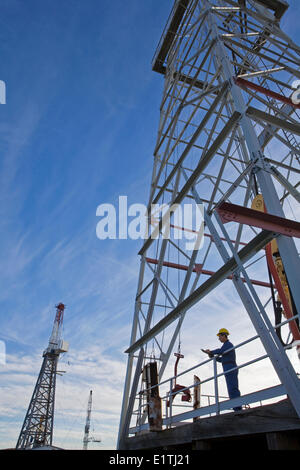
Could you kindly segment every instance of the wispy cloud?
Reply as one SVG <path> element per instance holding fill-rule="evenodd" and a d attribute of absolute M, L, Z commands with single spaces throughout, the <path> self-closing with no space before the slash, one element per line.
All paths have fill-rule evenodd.
<path fill-rule="evenodd" d="M 74 350 L 68 354 L 66 358 L 62 357 L 58 367 L 59 370 L 65 370 L 66 374 L 58 377 L 57 382 L 55 424 L 55 445 L 62 445 L 66 448 L 81 448 L 86 415 L 88 396 L 91 388 L 93 392 L 93 414 L 92 421 L 97 433 L 102 439 L 104 448 L 111 449 L 115 448 L 116 431 L 119 421 L 124 375 L 124 364 L 119 360 L 103 354 L 102 347 L 95 344 L 84 350 Z M 35 355 L 25 355 L 21 357 L 14 355 L 8 355 L 6 367 L 2 366 L 0 373 L 1 381 L 0 411 L 7 426 L 9 422 L 14 422 L 14 432 L 7 436 L 7 430 L 0 427 L 0 436 L 1 448 L 12 445 L 12 436 L 16 442 L 22 424 L 20 410 L 23 410 L 24 416 L 29 403 L 42 359 Z M 13 393 L 14 399 L 13 403 L 10 399 Z"/>

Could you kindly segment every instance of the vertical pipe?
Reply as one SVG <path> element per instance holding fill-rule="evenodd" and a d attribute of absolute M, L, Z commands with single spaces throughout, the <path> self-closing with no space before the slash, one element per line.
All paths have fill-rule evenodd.
<path fill-rule="evenodd" d="M 220 412 L 219 403 L 219 398 L 218 385 L 217 368 L 217 364 L 216 357 L 213 357 L 213 361 L 214 377 L 214 381 L 215 397 L 216 409 L 216 413 L 218 416 Z"/>
<path fill-rule="evenodd" d="M 169 399 L 170 407 L 169 405 L 170 411 L 170 426 L 171 428 L 172 420 L 172 406 L 173 396 L 172 392 L 173 388 L 173 378 L 171 378 L 170 381 L 170 401 Z"/>

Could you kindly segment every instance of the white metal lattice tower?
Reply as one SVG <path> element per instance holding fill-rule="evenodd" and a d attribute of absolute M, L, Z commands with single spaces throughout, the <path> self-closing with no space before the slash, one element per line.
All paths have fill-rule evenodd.
<path fill-rule="evenodd" d="M 159 376 L 161 380 L 184 320 L 190 308 L 197 305 L 201 315 L 201 300 L 230 276 L 235 287 L 237 300 L 249 316 L 265 350 L 299 417 L 300 413 L 300 391 L 299 380 L 263 305 L 260 288 L 270 286 L 278 290 L 280 286 L 266 276 L 265 282 L 254 280 L 245 264 L 250 261 L 260 263 L 257 254 L 261 255 L 275 238 L 291 296 L 290 316 L 300 312 L 300 294 L 299 287 L 300 263 L 295 239 L 300 235 L 299 224 L 291 220 L 289 205 L 294 204 L 299 211 L 299 158 L 300 150 L 299 97 L 295 81 L 300 79 L 300 48 L 281 30 L 280 21 L 289 4 L 282 0 L 176 0 L 153 60 L 153 70 L 164 75 L 164 86 L 148 207 L 151 230 L 140 251 L 141 263 L 130 343 L 119 432 L 119 449 L 128 434 L 142 380 L 141 373 L 145 360 L 154 352 L 159 364 Z M 204 238 L 210 242 L 201 250 L 196 243 L 192 250 L 179 243 L 179 233 L 190 229 L 175 212 L 185 204 L 203 208 Z M 262 196 L 264 214 L 254 210 L 252 204 L 258 195 Z M 168 207 L 156 222 L 154 205 L 164 205 Z M 295 340 L 299 334 L 298 324 L 292 321 Z M 198 226 L 193 236 L 203 237 L 203 230 Z M 183 273 L 179 280 L 177 272 Z M 170 225 L 170 234 L 165 230 Z M 208 270 L 213 265 L 214 271 Z"/>
<path fill-rule="evenodd" d="M 88 402 L 87 413 L 85 426 L 84 431 L 83 446 L 83 450 L 88 450 L 88 443 L 91 442 L 96 443 L 100 443 L 102 439 L 98 439 L 93 436 L 89 436 L 90 430 L 91 421 L 92 405 L 92 390 L 90 390 L 90 392 Z"/>

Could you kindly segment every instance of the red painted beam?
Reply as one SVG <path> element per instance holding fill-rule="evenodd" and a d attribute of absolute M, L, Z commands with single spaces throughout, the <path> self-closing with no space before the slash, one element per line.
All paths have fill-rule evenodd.
<path fill-rule="evenodd" d="M 254 83 L 239 77 L 234 77 L 234 80 L 237 85 L 244 89 L 249 88 L 254 90 L 255 91 L 260 92 L 270 97 L 278 100 L 295 108 L 300 109 L 300 104 L 296 104 L 289 98 L 266 88 Z"/>
<path fill-rule="evenodd" d="M 241 206 L 225 202 L 224 202 L 216 209 L 223 223 L 226 223 L 232 221 L 252 226 L 287 236 L 300 238 L 300 223 L 295 221 L 259 211 Z"/>
<path fill-rule="evenodd" d="M 189 267 L 185 265 L 182 265 L 166 261 L 163 261 L 163 266 L 169 267 L 181 270 L 183 270 L 187 271 Z M 202 265 L 200 264 L 195 264 L 194 269 L 193 267 L 193 272 L 199 273 L 202 272 Z M 145 257 L 146 261 L 151 264 L 158 264 L 159 260 L 151 258 Z"/>
<path fill-rule="evenodd" d="M 186 231 L 192 233 L 198 234 L 200 232 L 195 230 L 184 228 L 186 227 L 175 226 L 177 225 L 170 224 L 170 227 L 184 231 Z M 211 234 L 205 233 L 204 232 L 204 236 L 207 237 L 208 237 L 214 242 L 213 236 Z M 248 244 L 240 241 L 239 240 L 239 245 L 247 246 L 246 245 Z M 226 241 L 226 239 L 222 237 L 220 237 L 221 240 Z M 232 243 L 236 243 L 236 241 L 235 240 L 231 240 Z"/>
<path fill-rule="evenodd" d="M 187 271 L 189 267 L 190 266 L 178 264 L 166 261 L 163 261 L 163 266 L 164 266 Z M 197 273 L 201 273 L 205 275 L 211 276 L 216 273 L 213 271 L 201 269 L 203 265 L 199 264 L 195 264 L 195 266 L 192 271 Z M 270 289 L 271 285 L 270 284 L 262 281 L 256 280 L 251 279 L 252 284 L 264 287 L 269 287 Z M 146 261 L 151 264 L 158 264 L 159 260 L 151 258 L 145 257 Z M 233 279 L 233 275 L 231 275 L 226 278 L 231 280 Z M 246 282 L 244 278 L 242 278 L 242 282 Z"/>

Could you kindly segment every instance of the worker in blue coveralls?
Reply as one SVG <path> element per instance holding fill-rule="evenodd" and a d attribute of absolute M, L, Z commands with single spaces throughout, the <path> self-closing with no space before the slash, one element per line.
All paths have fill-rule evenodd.
<path fill-rule="evenodd" d="M 227 373 L 225 372 L 235 367 L 237 367 L 236 360 L 235 350 L 234 349 L 228 352 L 225 352 L 234 347 L 232 343 L 228 339 L 229 332 L 226 328 L 221 328 L 217 334 L 219 340 L 222 344 L 222 347 L 214 350 L 204 349 L 201 350 L 210 356 L 208 357 L 214 357 L 214 355 L 220 356 L 216 358 L 217 361 L 222 363 L 223 370 L 225 373 L 225 378 L 230 399 L 235 398 L 240 396 L 240 392 L 238 386 L 238 369 Z M 233 410 L 236 411 L 240 411 L 243 407 L 234 407 Z"/>

